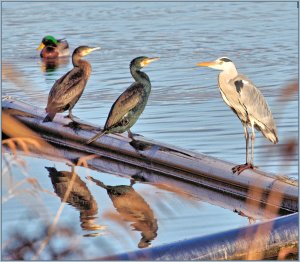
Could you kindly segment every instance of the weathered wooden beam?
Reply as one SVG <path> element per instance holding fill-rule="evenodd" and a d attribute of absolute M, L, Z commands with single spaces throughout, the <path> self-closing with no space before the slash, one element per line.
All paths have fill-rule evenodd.
<path fill-rule="evenodd" d="M 38 133 L 47 141 L 59 146 L 67 148 L 87 154 L 96 154 L 106 159 L 148 171 L 143 174 L 147 181 L 158 183 L 163 182 L 171 184 L 175 181 L 176 183 L 181 185 L 182 189 L 190 193 L 198 187 L 203 187 L 208 188 L 220 193 L 230 194 L 242 199 L 254 201 L 262 205 L 267 205 L 276 209 L 285 210 L 289 212 L 298 212 L 298 187 L 294 183 L 272 174 L 265 173 L 259 170 L 246 170 L 242 174 L 238 175 L 233 174 L 231 170 L 234 164 L 212 157 L 191 151 L 165 144 L 139 136 L 135 137 L 138 141 L 138 148 L 143 148 L 143 150 L 139 150 L 135 148 L 130 144 L 131 140 L 125 135 L 105 135 L 89 146 L 83 143 L 95 134 L 96 126 L 86 122 L 80 121 L 80 125 L 81 129 L 76 130 L 65 126 L 71 121 L 58 114 L 55 118 L 53 122 L 43 123 L 42 121 L 45 116 L 44 110 L 28 104 L 7 97 L 2 100 L 2 109 L 6 112 L 14 116 L 24 124 Z M 98 159 L 94 159 L 89 162 L 91 166 L 99 164 Z"/>

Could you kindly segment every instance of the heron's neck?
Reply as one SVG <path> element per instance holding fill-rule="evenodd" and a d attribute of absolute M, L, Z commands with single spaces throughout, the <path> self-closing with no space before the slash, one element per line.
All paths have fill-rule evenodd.
<path fill-rule="evenodd" d="M 141 83 L 146 89 L 146 90 L 150 92 L 151 88 L 151 83 L 149 78 L 147 74 L 139 70 L 134 67 L 131 67 L 130 69 L 132 77 L 133 77 L 135 81 Z"/>
<path fill-rule="evenodd" d="M 220 73 L 220 75 L 229 81 L 230 80 L 236 77 L 237 75 L 238 77 L 238 72 L 235 66 L 231 66 L 227 68 Z"/>

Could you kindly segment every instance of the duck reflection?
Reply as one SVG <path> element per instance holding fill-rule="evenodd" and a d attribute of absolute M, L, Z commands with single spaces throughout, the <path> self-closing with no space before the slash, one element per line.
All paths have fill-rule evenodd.
<path fill-rule="evenodd" d="M 130 186 L 125 185 L 111 186 L 105 184 L 99 180 L 97 180 L 92 177 L 88 176 L 87 179 L 94 182 L 97 185 L 107 190 L 108 195 L 112 201 L 114 206 L 120 215 L 122 220 L 132 222 L 131 226 L 132 226 L 134 230 L 142 232 L 141 233 L 142 238 L 138 244 L 138 248 L 143 248 L 148 247 L 157 235 L 158 226 L 152 210 L 145 200 L 133 189 L 134 180 L 131 180 Z"/>
<path fill-rule="evenodd" d="M 103 229 L 103 226 L 100 226 L 94 223 L 95 219 L 97 218 L 98 208 L 97 204 L 86 185 L 80 178 L 77 174 L 74 173 L 75 177 L 74 183 L 66 200 L 67 203 L 76 208 L 80 212 L 80 216 L 81 226 L 83 230 L 88 230 L 90 231 L 99 229 Z M 72 177 L 72 172 L 64 171 L 57 171 L 57 169 L 53 167 L 44 167 L 48 170 L 55 193 L 63 200 L 66 193 L 71 184 L 70 184 Z"/>
<path fill-rule="evenodd" d="M 70 60 L 68 57 L 63 57 L 59 58 L 53 58 L 49 59 L 43 58 L 41 60 L 41 71 L 45 73 L 46 72 L 52 72 L 56 70 L 58 68 L 62 66 L 65 66 L 69 64 Z"/>

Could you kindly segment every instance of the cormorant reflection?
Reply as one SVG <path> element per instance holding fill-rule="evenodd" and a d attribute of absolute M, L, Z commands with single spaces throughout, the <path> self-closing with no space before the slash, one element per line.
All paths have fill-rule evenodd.
<path fill-rule="evenodd" d="M 74 173 L 75 177 L 73 185 L 67 198 L 66 202 L 77 209 L 80 213 L 80 217 L 81 225 L 82 229 L 92 231 L 92 230 L 103 229 L 103 226 L 96 225 L 94 222 L 97 217 L 98 209 L 97 204 L 86 185 L 80 178 L 77 174 Z M 57 171 L 57 169 L 53 167 L 44 167 L 48 170 L 55 193 L 63 200 L 69 186 L 71 186 L 72 172 L 64 171 Z"/>
<path fill-rule="evenodd" d="M 148 247 L 153 239 L 157 236 L 157 232 L 158 228 L 157 221 L 151 208 L 142 197 L 133 188 L 134 181 L 132 179 L 130 187 L 126 185 L 110 186 L 104 184 L 104 183 L 89 176 L 88 175 L 87 179 L 94 182 L 99 186 L 106 189 L 109 196 L 112 201 L 114 206 L 119 213 L 123 221 L 133 222 L 131 225 L 135 231 L 141 231 L 141 235 L 142 237 L 138 245 L 139 248 L 143 248 Z"/>

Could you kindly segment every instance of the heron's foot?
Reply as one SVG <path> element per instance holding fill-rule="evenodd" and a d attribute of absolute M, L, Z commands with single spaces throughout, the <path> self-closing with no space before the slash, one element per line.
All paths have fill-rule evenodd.
<path fill-rule="evenodd" d="M 77 135 L 78 131 L 80 131 L 82 129 L 80 123 L 77 122 L 73 120 L 74 121 L 70 122 L 66 125 L 64 125 L 64 127 L 68 127 L 74 130 L 74 131 Z"/>
<path fill-rule="evenodd" d="M 254 164 L 248 163 L 247 163 L 245 164 L 238 165 L 233 167 L 232 170 L 233 173 L 237 173 L 237 175 L 238 175 L 242 172 L 247 169 L 253 169 L 257 167 L 252 165 Z"/>

